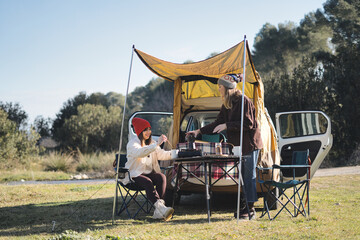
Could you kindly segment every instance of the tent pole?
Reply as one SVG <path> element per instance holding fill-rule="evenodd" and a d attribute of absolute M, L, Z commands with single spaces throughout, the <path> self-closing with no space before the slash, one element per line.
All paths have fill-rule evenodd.
<path fill-rule="evenodd" d="M 239 223 L 240 203 L 241 182 L 242 182 L 241 170 L 242 166 L 242 158 L 243 138 L 243 126 L 244 106 L 245 86 L 245 81 L 246 77 L 245 73 L 246 61 L 246 43 L 247 45 L 246 39 L 246 35 L 244 35 L 244 46 L 243 65 L 243 73 L 242 92 L 242 97 L 241 114 L 241 118 L 240 137 L 240 145 L 238 171 L 239 175 L 238 184 L 238 189 L 237 208 L 237 223 Z"/>
<path fill-rule="evenodd" d="M 112 224 L 114 224 L 115 211 L 116 207 L 117 186 L 118 182 L 118 172 L 120 159 L 120 155 L 122 146 L 123 130 L 125 118 L 126 109 L 128 93 L 131 75 L 133 59 L 134 50 L 135 48 L 133 44 L 132 49 L 131 59 L 129 73 L 128 79 L 126 92 L 124 105 L 123 110 L 122 122 L 121 127 L 120 135 L 119 150 L 118 159 L 116 169 L 117 169 L 115 185 L 115 193 L 113 203 L 112 220 Z"/>

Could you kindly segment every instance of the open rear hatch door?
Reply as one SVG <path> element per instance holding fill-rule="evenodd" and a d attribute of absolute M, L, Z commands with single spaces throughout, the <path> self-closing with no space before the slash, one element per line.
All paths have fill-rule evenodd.
<path fill-rule="evenodd" d="M 293 112 L 288 112 L 276 113 L 276 126 L 278 138 L 278 143 L 281 159 L 281 165 L 287 165 L 291 164 L 292 156 L 293 151 L 301 151 L 309 149 L 311 162 L 311 169 L 310 173 L 312 178 L 331 148 L 332 144 L 331 123 L 330 118 L 324 113 L 320 111 L 297 111 Z M 285 171 L 284 177 L 291 177 L 291 173 L 287 174 Z"/>

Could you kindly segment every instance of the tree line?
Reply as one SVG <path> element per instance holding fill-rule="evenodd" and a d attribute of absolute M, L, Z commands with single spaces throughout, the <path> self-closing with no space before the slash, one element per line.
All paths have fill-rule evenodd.
<path fill-rule="evenodd" d="M 276 112 L 302 110 L 320 110 L 329 115 L 332 121 L 332 131 L 334 139 L 333 147 L 326 162 L 328 166 L 339 166 L 353 164 L 359 164 L 360 144 L 360 129 L 356 123 L 360 117 L 360 99 L 357 94 L 360 89 L 360 35 L 360 2 L 355 0 L 329 0 L 324 3 L 323 9 L 305 15 L 298 25 L 291 22 L 282 23 L 277 26 L 266 23 L 259 31 L 255 38 L 253 49 L 253 58 L 256 69 L 264 82 L 265 94 L 265 104 L 273 120 Z M 121 122 L 125 96 L 116 92 L 88 94 L 81 92 L 65 102 L 54 120 L 37 117 L 32 125 L 33 130 L 22 130 L 28 117 L 18 104 L 0 102 L 0 142 L 1 146 L 0 159 L 21 158 L 26 155 L 38 151 L 33 146 L 40 138 L 53 137 L 59 144 L 58 148 L 64 150 L 78 149 L 83 152 L 106 151 L 113 151 L 118 149 Z M 160 78 L 153 78 L 146 86 L 138 87 L 129 94 L 127 110 L 125 117 L 126 121 L 134 111 L 172 111 L 173 101 L 173 84 Z M 29 151 L 24 151 L 24 146 L 16 154 L 8 149 L 15 149 L 24 139 L 28 140 Z M 127 139 L 127 126 L 124 126 L 124 139 Z M 9 131 L 16 136 L 9 140 Z"/>

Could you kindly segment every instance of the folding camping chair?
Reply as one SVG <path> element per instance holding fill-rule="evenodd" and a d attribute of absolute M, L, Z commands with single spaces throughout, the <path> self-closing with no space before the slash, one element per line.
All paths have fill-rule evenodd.
<path fill-rule="evenodd" d="M 132 180 L 130 174 L 129 170 L 125 166 L 126 161 L 127 163 L 127 158 L 125 154 L 120 154 L 119 171 L 118 170 L 119 178 L 117 183 L 116 200 L 116 212 L 119 217 L 121 213 L 125 211 L 127 213 L 128 217 L 134 219 L 141 211 L 147 214 L 149 214 L 152 208 L 154 208 L 153 204 L 149 200 L 144 193 L 145 189 L 141 187 Z M 120 180 L 126 178 L 124 177 L 128 177 L 130 181 L 127 185 L 123 184 Z M 132 202 L 138 209 L 133 210 L 129 208 Z M 121 199 L 120 203 L 118 197 L 118 190 L 120 193 Z M 116 154 L 116 159 L 114 165 L 118 159 L 118 154 Z M 121 206 L 118 208 L 119 204 Z M 140 199 L 138 198 L 140 195 Z"/>
<path fill-rule="evenodd" d="M 309 156 L 309 150 L 306 151 L 294 151 L 292 157 L 292 161 L 291 165 L 274 165 L 270 168 L 265 168 L 257 167 L 258 173 L 258 178 L 264 198 L 264 207 L 260 218 L 267 214 L 270 220 L 274 220 L 284 209 L 294 218 L 300 214 L 306 217 L 310 215 L 309 197 L 310 175 L 310 170 L 311 164 Z M 280 208 L 274 217 L 272 218 L 270 214 L 270 209 L 272 209 L 276 203 L 280 203 Z M 274 172 L 275 169 L 279 169 L 282 176 L 279 181 L 273 180 Z M 270 180 L 264 180 L 264 174 L 271 170 L 272 172 Z M 279 195 L 277 197 L 273 188 L 277 188 L 279 191 Z M 271 198 L 273 203 L 269 206 L 270 200 Z M 304 199 L 305 195 L 307 199 Z"/>

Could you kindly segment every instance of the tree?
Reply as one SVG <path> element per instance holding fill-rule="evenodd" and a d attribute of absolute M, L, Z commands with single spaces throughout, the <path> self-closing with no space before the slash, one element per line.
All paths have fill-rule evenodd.
<path fill-rule="evenodd" d="M 52 120 L 49 118 L 46 119 L 42 116 L 37 116 L 34 121 L 34 127 L 37 133 L 39 133 L 42 138 L 45 137 L 50 137 L 51 135 L 51 130 Z"/>
<path fill-rule="evenodd" d="M 12 121 L 8 118 L 8 114 L 4 110 L 0 109 L 0 169 L 12 168 L 21 164 L 25 164 L 29 163 L 27 158 L 31 155 L 36 154 L 40 151 L 36 145 L 37 141 L 41 136 L 32 129 L 26 131 L 18 129 L 16 122 Z"/>
<path fill-rule="evenodd" d="M 77 107 L 87 102 L 87 96 L 85 92 L 81 92 L 72 99 L 67 100 L 64 104 L 59 113 L 57 114 L 52 126 L 52 132 L 55 139 L 61 141 L 64 136 L 62 135 L 60 130 L 64 123 L 66 119 L 70 118 L 72 115 L 76 115 L 77 113 Z"/>
<path fill-rule="evenodd" d="M 266 92 L 268 92 L 267 88 L 271 88 L 270 84 L 271 84 L 282 75 L 292 75 L 294 69 L 298 67 L 304 57 L 311 57 L 316 53 L 320 51 L 326 52 L 330 52 L 331 49 L 328 43 L 332 33 L 331 29 L 327 23 L 325 17 L 319 9 L 316 13 L 308 13 L 301 22 L 299 26 L 296 26 L 295 23 L 289 22 L 283 24 L 279 24 L 277 28 L 269 23 L 265 24 L 255 38 L 253 59 L 257 70 L 260 74 L 262 78 Z"/>
<path fill-rule="evenodd" d="M 268 23 L 265 24 L 255 38 L 253 58 L 258 71 L 265 79 L 269 76 L 270 77 L 277 76 L 281 74 L 290 74 L 293 68 L 297 65 L 296 63 L 299 57 L 298 51 L 299 47 L 299 42 L 297 38 L 296 26 L 292 21 L 284 24 L 279 24 L 278 28 Z"/>
<path fill-rule="evenodd" d="M 360 63 L 360 2 L 353 0 L 328 0 L 324 5 L 324 11 L 318 10 L 305 16 L 299 27 L 276 28 L 266 24 L 257 36 L 255 47 L 256 49 L 254 59 L 256 67 L 263 79 L 266 92 L 265 97 L 265 102 L 272 116 L 279 111 L 315 109 L 321 110 L 328 114 L 332 120 L 332 131 L 334 138 L 333 148 L 330 153 L 331 165 L 335 166 L 346 165 L 349 161 L 350 156 L 357 156 L 356 152 L 360 143 L 360 130 L 357 123 L 360 116 L 360 99 L 358 95 L 360 88 L 360 73 L 359 69 Z"/>
<path fill-rule="evenodd" d="M 163 111 L 172 112 L 173 110 L 173 102 L 174 90 L 174 86 L 173 82 L 168 81 L 161 78 L 158 78 L 154 80 L 149 82 L 150 83 L 146 86 L 149 91 L 146 93 L 145 98 L 146 100 L 142 110 L 147 111 Z"/>
<path fill-rule="evenodd" d="M 26 122 L 28 118 L 28 116 L 24 110 L 23 111 L 21 107 L 18 102 L 14 104 L 11 102 L 4 103 L 0 101 L 0 109 L 3 109 L 6 113 L 7 111 L 8 119 L 16 123 L 16 128 L 19 129 L 20 127 L 24 127 L 26 126 Z"/>
<path fill-rule="evenodd" d="M 323 75 L 324 69 L 319 66 L 316 57 L 304 58 L 301 62 L 298 67 L 294 69 L 291 75 L 284 74 L 279 76 L 277 79 L 270 79 L 265 100 L 267 108 L 271 117 L 275 120 L 275 113 L 285 111 L 314 110 L 320 110 L 325 112 L 329 112 L 329 106 L 333 106 L 336 100 L 333 96 L 330 88 L 323 79 Z"/>
<path fill-rule="evenodd" d="M 105 96 L 111 106 L 118 106 L 122 107 L 124 106 L 125 96 L 122 95 L 122 94 L 114 92 L 110 92 L 105 95 Z"/>
<path fill-rule="evenodd" d="M 335 45 L 335 50 L 334 54 L 323 54 L 319 55 L 319 60 L 321 60 L 324 66 L 324 78 L 329 84 L 336 99 L 336 103 L 329 110 L 333 122 L 334 140 L 334 151 L 332 151 L 334 162 L 338 166 L 348 162 L 350 157 L 360 143 L 360 130 L 358 126 L 358 121 L 360 117 L 360 101 L 358 94 L 360 87 L 360 73 L 359 69 L 360 63 L 360 2 L 355 0 L 329 0 L 324 5 L 324 14 L 334 33 L 331 41 Z"/>
<path fill-rule="evenodd" d="M 122 107 L 124 97 L 120 94 L 115 93 L 111 92 L 105 95 L 101 93 L 93 93 L 88 96 L 85 92 L 81 92 L 73 98 L 68 100 L 64 104 L 60 111 L 56 116 L 51 129 L 53 135 L 56 140 L 62 143 L 63 141 L 67 137 L 61 129 L 66 120 L 72 116 L 77 115 L 78 111 L 78 106 L 86 104 L 101 105 L 108 109 L 111 106 L 118 106 Z M 64 146 L 63 144 L 60 146 Z"/>
<path fill-rule="evenodd" d="M 83 152 L 91 152 L 99 150 L 102 151 L 108 151 L 115 150 L 118 146 L 119 133 L 120 129 L 121 109 L 117 106 L 111 106 L 107 109 L 101 105 L 86 104 L 78 106 L 77 113 L 66 120 L 61 130 L 66 138 L 63 139 L 62 144 L 72 149 L 78 149 Z"/>
<path fill-rule="evenodd" d="M 129 101 L 128 107 L 128 111 L 127 109 L 129 115 L 136 111 L 167 111 L 172 112 L 173 106 L 173 91 L 174 93 L 173 83 L 168 81 L 161 78 L 153 78 L 146 86 L 142 87 L 137 87 L 129 96 L 128 103 Z"/>

